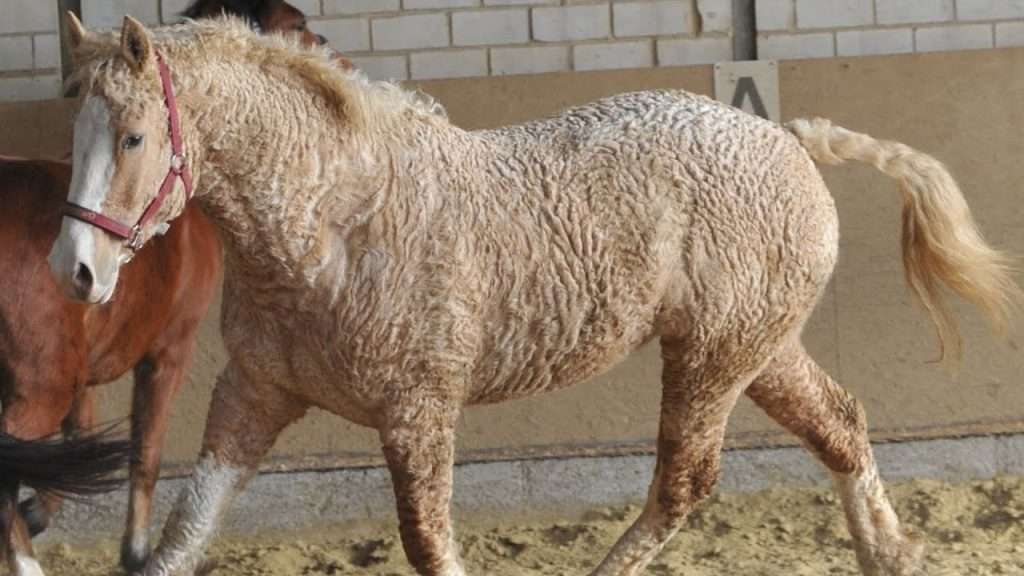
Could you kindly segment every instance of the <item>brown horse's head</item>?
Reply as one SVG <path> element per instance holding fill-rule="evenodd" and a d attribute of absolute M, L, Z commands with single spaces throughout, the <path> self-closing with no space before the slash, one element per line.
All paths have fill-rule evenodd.
<path fill-rule="evenodd" d="M 213 17 L 223 14 L 233 15 L 245 18 L 256 31 L 266 34 L 276 33 L 297 35 L 302 43 L 309 46 L 326 44 L 327 40 L 322 35 L 316 34 L 309 29 L 306 16 L 302 11 L 284 0 L 197 0 L 181 15 L 194 19 Z M 335 56 L 343 68 L 351 68 L 351 62 L 340 55 Z"/>
<path fill-rule="evenodd" d="M 215 17 L 224 14 L 242 17 L 259 33 L 280 33 L 297 35 L 305 45 L 326 44 L 326 39 L 309 30 L 304 13 L 284 0 L 197 0 L 181 14 L 192 19 Z"/>

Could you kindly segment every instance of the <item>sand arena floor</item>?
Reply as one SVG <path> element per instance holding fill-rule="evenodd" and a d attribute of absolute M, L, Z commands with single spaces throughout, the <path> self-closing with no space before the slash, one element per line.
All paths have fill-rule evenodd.
<path fill-rule="evenodd" d="M 859 576 L 850 541 L 836 496 L 826 489 L 774 489 L 753 494 L 722 494 L 714 496 L 691 515 L 686 526 L 647 570 L 650 575 L 725 576 Z M 1024 575 L 1024 478 L 1010 477 L 989 481 L 958 484 L 924 481 L 888 485 L 902 519 L 925 535 L 928 543 L 927 576 Z M 473 518 L 459 520 L 459 538 L 468 574 L 493 576 L 582 575 L 589 572 L 638 513 L 638 505 L 595 509 L 575 517 Z M 393 524 L 369 526 L 318 526 L 302 533 L 271 533 L 241 538 L 227 535 L 218 539 L 208 556 L 210 563 L 204 572 L 210 576 L 389 576 L 414 574 L 406 562 Z M 49 576 L 115 576 L 117 542 L 110 541 L 91 546 L 55 545 L 39 552 Z"/>

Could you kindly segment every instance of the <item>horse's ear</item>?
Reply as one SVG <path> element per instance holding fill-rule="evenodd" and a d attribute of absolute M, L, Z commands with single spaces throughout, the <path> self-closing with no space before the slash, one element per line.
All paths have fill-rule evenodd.
<path fill-rule="evenodd" d="M 134 71 L 139 72 L 147 68 L 153 57 L 153 50 L 149 35 L 144 26 L 138 21 L 130 16 L 125 15 L 123 23 L 121 38 L 121 51 L 123 56 Z"/>
<path fill-rule="evenodd" d="M 76 51 L 87 38 L 88 32 L 73 11 L 68 10 L 65 17 L 69 43 L 71 51 Z"/>

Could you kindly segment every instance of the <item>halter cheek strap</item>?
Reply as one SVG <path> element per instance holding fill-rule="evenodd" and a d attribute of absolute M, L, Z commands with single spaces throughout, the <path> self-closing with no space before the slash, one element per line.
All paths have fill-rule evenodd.
<path fill-rule="evenodd" d="M 184 152 L 178 111 L 169 69 L 161 54 L 157 51 L 156 58 L 168 113 L 169 132 L 172 150 L 169 169 L 155 197 L 150 202 L 138 220 L 134 225 L 128 225 L 106 216 L 100 213 L 67 201 L 62 210 L 63 215 L 95 226 L 127 242 L 127 246 L 134 252 L 142 247 L 142 230 L 158 211 L 174 187 L 176 180 L 180 178 L 185 189 L 187 202 L 193 194 L 191 173 L 187 163 L 187 158 Z"/>

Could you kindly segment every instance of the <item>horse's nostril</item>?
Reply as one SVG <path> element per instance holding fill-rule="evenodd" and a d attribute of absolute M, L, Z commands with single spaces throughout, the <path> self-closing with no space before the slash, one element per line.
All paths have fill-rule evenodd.
<path fill-rule="evenodd" d="M 316 38 L 319 45 L 326 45 L 327 43 L 327 39 L 324 35 L 316 34 Z"/>
<path fill-rule="evenodd" d="M 87 265 L 80 263 L 76 266 L 73 278 L 73 285 L 77 294 L 84 299 L 92 290 L 94 280 L 92 272 Z"/>

